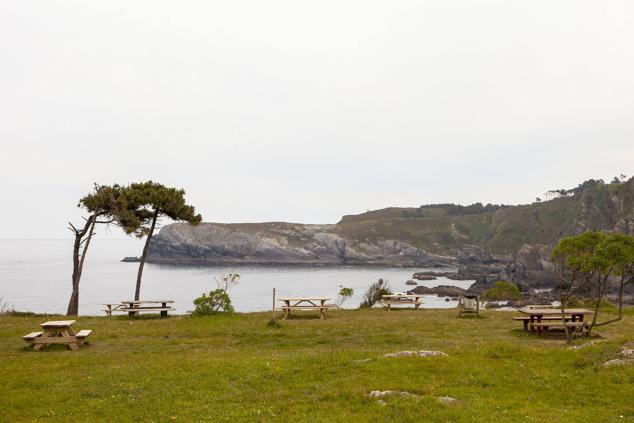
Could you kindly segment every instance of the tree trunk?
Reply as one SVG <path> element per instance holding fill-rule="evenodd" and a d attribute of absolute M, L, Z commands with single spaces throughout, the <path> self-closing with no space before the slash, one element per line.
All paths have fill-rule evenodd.
<path fill-rule="evenodd" d="M 159 210 L 156 208 L 153 218 L 150 230 L 147 236 L 142 255 L 140 258 L 139 268 L 138 271 L 136 284 L 135 295 L 134 299 L 137 301 L 140 299 L 140 292 L 142 276 L 145 262 L 150 243 L 155 227 L 159 214 Z"/>
<path fill-rule="evenodd" d="M 83 264 L 89 243 L 92 236 L 96 219 L 96 215 L 91 215 L 86 221 L 84 227 L 81 231 L 75 230 L 75 238 L 73 248 L 73 262 L 72 285 L 72 291 L 67 310 L 67 316 L 73 316 L 78 315 L 79 295 L 79 286 Z M 83 238 L 88 232 L 89 235 L 80 258 L 80 250 Z"/>

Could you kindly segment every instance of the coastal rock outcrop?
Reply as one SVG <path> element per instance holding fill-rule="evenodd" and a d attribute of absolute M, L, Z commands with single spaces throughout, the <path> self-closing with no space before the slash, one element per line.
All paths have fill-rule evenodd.
<path fill-rule="evenodd" d="M 385 239 L 372 242 L 349 239 L 335 232 L 335 225 L 306 225 L 283 223 L 243 224 L 227 224 L 203 223 L 197 226 L 182 224 L 167 225 L 153 238 L 148 255 L 148 262 L 161 263 L 196 264 L 227 264 L 234 263 L 257 264 L 312 264 L 335 265 L 380 265 L 401 266 L 446 267 L 455 265 L 455 258 L 426 252 L 404 241 Z"/>

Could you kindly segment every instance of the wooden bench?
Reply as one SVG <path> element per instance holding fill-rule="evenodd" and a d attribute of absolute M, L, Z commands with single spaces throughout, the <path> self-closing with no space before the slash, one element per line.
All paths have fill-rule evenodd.
<path fill-rule="evenodd" d="M 528 327 L 530 320 L 530 316 L 516 316 L 512 319 L 516 321 L 521 321 L 523 322 L 524 330 L 528 332 Z M 559 316 L 544 316 L 543 318 L 542 316 L 542 321 L 561 321 L 561 317 Z M 570 316 L 566 316 L 566 321 L 570 321 L 571 317 Z"/>
<path fill-rule="evenodd" d="M 115 311 L 126 312 L 131 317 L 141 312 L 159 312 L 161 315 L 161 317 L 167 317 L 167 312 L 176 310 L 171 307 L 162 307 L 159 306 L 155 307 L 134 307 L 130 308 L 128 307 L 123 307 Z"/>
<path fill-rule="evenodd" d="M 564 324 L 560 320 L 559 322 L 551 321 L 533 322 L 530 326 L 536 327 L 538 335 L 540 335 L 552 328 L 564 329 Z M 566 322 L 566 329 L 572 331 L 576 334 L 583 334 L 587 337 L 589 326 L 588 322 L 575 321 Z"/>
<path fill-rule="evenodd" d="M 26 342 L 32 341 L 36 338 L 42 336 L 43 332 L 32 332 L 22 337 L 23 340 L 28 341 Z"/>
<path fill-rule="evenodd" d="M 167 317 L 169 311 L 175 311 L 175 308 L 167 305 L 175 302 L 172 300 L 125 300 L 118 304 L 103 304 L 108 308 L 104 310 L 108 315 L 112 315 L 112 313 L 117 312 L 128 313 L 128 317 L 133 317 L 142 312 L 156 312 L 160 313 L 161 317 Z M 146 305 L 148 304 L 154 304 L 152 305 Z"/>

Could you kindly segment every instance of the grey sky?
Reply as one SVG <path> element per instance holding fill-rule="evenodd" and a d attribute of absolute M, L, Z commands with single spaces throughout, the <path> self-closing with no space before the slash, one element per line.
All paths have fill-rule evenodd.
<path fill-rule="evenodd" d="M 549 188 L 571 187 L 589 177 L 607 178 L 634 170 L 634 1 L 508 1 L 264 1 L 32 1 L 0 1 L 0 238 L 65 237 L 65 221 L 80 218 L 75 202 L 96 183 L 125 183 L 150 179 L 187 189 L 188 199 L 210 221 L 265 221 L 336 222 L 342 215 L 390 206 L 413 206 L 435 202 L 529 202 Z"/>

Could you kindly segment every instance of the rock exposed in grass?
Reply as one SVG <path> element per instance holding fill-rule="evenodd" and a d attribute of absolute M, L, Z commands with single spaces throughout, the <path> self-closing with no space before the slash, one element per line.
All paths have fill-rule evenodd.
<path fill-rule="evenodd" d="M 440 396 L 436 399 L 440 402 L 444 404 L 452 404 L 457 402 L 457 399 L 447 396 Z"/>
<path fill-rule="evenodd" d="M 576 345 L 568 347 L 568 349 L 575 350 L 579 350 L 585 348 L 586 348 L 595 344 L 595 341 L 591 341 L 578 345 Z"/>
<path fill-rule="evenodd" d="M 630 345 L 629 346 L 625 346 L 621 348 L 620 355 L 623 357 L 630 358 L 634 359 L 634 346 Z"/>
<path fill-rule="evenodd" d="M 615 366 L 620 365 L 624 365 L 628 364 L 633 360 L 614 359 L 604 362 L 602 366 L 607 367 Z"/>
<path fill-rule="evenodd" d="M 392 390 L 380 391 L 376 390 L 378 391 L 371 391 L 368 395 L 369 397 L 374 398 L 382 398 L 394 396 L 407 397 L 419 397 L 421 396 L 405 391 L 398 391 Z"/>
<path fill-rule="evenodd" d="M 392 353 L 385 354 L 384 357 L 390 358 L 399 357 L 415 356 L 422 357 L 445 356 L 449 355 L 440 351 L 433 351 L 421 350 L 419 351 L 403 351 Z"/>

